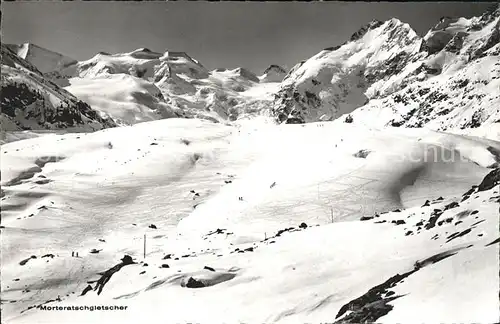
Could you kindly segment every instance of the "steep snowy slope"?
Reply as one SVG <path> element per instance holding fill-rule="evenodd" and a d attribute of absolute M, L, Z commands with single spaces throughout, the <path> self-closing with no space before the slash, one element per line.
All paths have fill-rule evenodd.
<path fill-rule="evenodd" d="M 74 78 L 70 79 L 71 85 L 64 88 L 80 99 L 88 103 L 95 109 L 112 118 L 119 124 L 131 125 L 140 122 L 182 116 L 179 111 L 176 115 L 175 108 L 166 103 L 161 92 L 155 85 L 144 80 L 127 74 L 118 74 L 114 75 L 102 75 L 91 79 L 85 78 Z"/>
<path fill-rule="evenodd" d="M 60 70 L 76 64 L 78 62 L 76 60 L 66 56 L 59 53 L 54 52 L 31 43 L 25 43 L 20 45 L 14 44 L 7 44 L 5 45 L 18 55 L 18 56 L 36 66 L 42 73 L 46 73 Z"/>
<path fill-rule="evenodd" d="M 171 322 L 306 322 L 364 321 L 416 323 L 429 322 L 494 322 L 498 317 L 498 243 L 499 169 L 487 169 L 497 160 L 500 142 L 424 130 L 393 128 L 380 131 L 341 122 L 277 126 L 260 119 L 236 122 L 233 126 L 175 118 L 83 134 L 51 135 L 2 145 L 2 320 L 7 323 L 66 323 L 69 315 L 77 323 L 134 323 L 146 320 L 152 323 Z M 128 307 L 128 311 L 47 311 L 36 307 L 114 305 Z M 144 233 L 147 239 L 146 259 L 142 257 Z"/>
<path fill-rule="evenodd" d="M 333 119 L 362 105 L 369 99 L 365 93 L 372 82 L 378 79 L 377 73 L 381 74 L 386 73 L 389 67 L 396 71 L 403 68 L 405 64 L 401 64 L 400 59 L 418 51 L 418 36 L 409 26 L 396 19 L 392 19 L 386 22 L 373 21 L 352 36 L 350 41 L 339 47 L 326 49 L 303 63 L 296 66 L 283 82 L 276 104 L 275 112 L 280 121 L 296 122 L 313 121 L 324 119 Z"/>
<path fill-rule="evenodd" d="M 500 6 L 497 5 L 480 17 L 451 19 L 445 17 L 421 39 L 407 24 L 394 19 L 384 22 L 374 21 L 355 33 L 349 41 L 340 46 L 324 50 L 308 60 L 297 65 L 284 80 L 274 105 L 273 113 L 280 122 L 295 123 L 334 119 L 354 111 L 353 116 L 346 116 L 348 122 L 361 122 L 376 126 L 385 126 L 429 127 L 440 130 L 474 127 L 495 122 L 500 119 L 500 58 Z"/>
<path fill-rule="evenodd" d="M 47 79 L 41 73 L 35 66 L 19 57 L 2 43 L 1 47 L 2 61 L 1 77 L 2 87 L 0 99 L 2 111 L 0 117 L 2 132 L 29 129 L 35 130 L 46 129 L 66 129 L 90 131 L 115 126 L 113 121 L 102 117 L 86 103 L 80 100 Z"/>

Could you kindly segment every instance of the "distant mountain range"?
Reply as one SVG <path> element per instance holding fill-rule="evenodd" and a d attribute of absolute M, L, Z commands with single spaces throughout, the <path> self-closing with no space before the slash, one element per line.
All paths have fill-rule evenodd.
<path fill-rule="evenodd" d="M 111 54 L 100 52 L 88 60 L 78 61 L 30 43 L 19 45 L 2 45 L 2 125 L 4 130 L 70 128 L 84 128 L 89 130 L 173 117 L 208 119 L 218 123 L 261 115 L 269 116 L 281 123 L 300 123 L 331 120 L 341 117 L 350 122 L 381 126 L 428 127 L 439 130 L 476 127 L 482 124 L 498 122 L 500 118 L 500 56 L 500 6 L 495 5 L 480 17 L 466 18 L 443 18 L 422 38 L 408 25 L 394 18 L 384 22 L 374 20 L 357 31 L 344 44 L 325 49 L 309 59 L 299 63 L 288 72 L 278 65 L 270 65 L 263 75 L 258 76 L 244 68 L 207 70 L 200 62 L 183 52 L 168 51 L 161 53 L 142 48 L 127 53 Z"/>

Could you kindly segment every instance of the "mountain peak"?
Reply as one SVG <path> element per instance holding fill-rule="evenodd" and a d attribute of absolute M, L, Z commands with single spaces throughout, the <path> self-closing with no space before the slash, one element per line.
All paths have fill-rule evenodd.
<path fill-rule="evenodd" d="M 185 52 L 183 51 L 165 51 L 162 57 L 163 58 L 165 59 L 170 58 L 175 60 L 177 58 L 182 58 L 193 62 L 199 65 L 201 65 L 201 63 L 195 59 L 193 58 Z"/>
<path fill-rule="evenodd" d="M 264 75 L 265 74 L 271 71 L 276 71 L 274 72 L 282 73 L 286 74 L 286 70 L 280 66 L 278 65 L 272 64 L 264 71 Z"/>
<path fill-rule="evenodd" d="M 368 31 L 379 27 L 383 24 L 383 22 L 376 19 L 374 19 L 367 24 L 363 26 L 351 36 L 350 41 L 354 41 L 358 40 L 364 36 Z"/>
<path fill-rule="evenodd" d="M 234 70 L 233 71 L 238 75 L 247 79 L 255 82 L 259 82 L 259 79 L 254 73 L 247 69 L 245 68 L 239 67 Z"/>
<path fill-rule="evenodd" d="M 263 82 L 280 82 L 283 80 L 287 73 L 285 69 L 278 65 L 272 64 L 265 70 L 263 75 L 258 78 Z"/>

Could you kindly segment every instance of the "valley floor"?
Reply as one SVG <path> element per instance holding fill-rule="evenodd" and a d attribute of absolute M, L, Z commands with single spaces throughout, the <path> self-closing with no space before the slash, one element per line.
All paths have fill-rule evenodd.
<path fill-rule="evenodd" d="M 426 129 L 374 129 L 338 122 L 277 126 L 263 118 L 228 125 L 193 119 L 167 119 L 89 133 L 15 135 L 19 138 L 34 137 L 4 144 L 1 148 L 2 268 L 2 321 L 6 323 L 134 323 L 145 319 L 149 322 L 284 322 L 351 322 L 374 321 L 387 323 L 458 322 L 496 322 L 499 316 L 498 275 L 499 198 L 498 171 L 500 139 L 434 132 Z M 127 310 L 48 311 L 38 307 L 111 305 L 127 306 Z M 119 260 L 126 255 L 132 256 L 133 262 Z"/>

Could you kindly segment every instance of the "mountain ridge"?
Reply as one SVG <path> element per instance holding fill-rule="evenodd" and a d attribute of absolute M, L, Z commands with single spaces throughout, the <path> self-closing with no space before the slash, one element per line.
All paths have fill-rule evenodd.
<path fill-rule="evenodd" d="M 445 72 L 452 73 L 454 68 L 458 72 L 450 78 L 459 83 L 458 79 L 460 69 L 473 73 L 474 68 L 468 68 L 467 64 L 477 59 L 492 57 L 493 61 L 485 59 L 485 64 L 489 64 L 492 74 L 484 82 L 496 84 L 496 69 L 498 57 L 499 27 L 498 19 L 500 6 L 497 5 L 481 16 L 468 19 L 462 18 L 444 18 L 438 23 L 422 38 L 413 31 L 410 26 L 394 18 L 384 22 L 372 21 L 353 34 L 351 40 L 339 46 L 325 49 L 308 60 L 295 66 L 286 77 L 274 102 L 273 113 L 278 122 L 299 123 L 323 120 L 331 120 L 350 113 L 361 114 L 355 110 L 367 111 L 370 107 L 369 102 L 374 99 L 372 107 L 382 98 L 387 98 L 411 84 L 417 87 L 419 83 Z M 437 129 L 446 129 L 450 127 L 467 127 L 465 123 L 457 121 L 449 122 L 435 115 L 426 116 L 426 111 L 417 107 L 415 111 L 422 114 L 418 121 L 407 125 L 411 127 L 421 127 L 433 120 L 438 119 L 441 124 Z M 486 110 L 481 116 L 482 121 L 488 121 L 499 112 L 493 109 L 481 108 L 470 112 L 471 116 L 479 110 Z M 399 106 L 394 108 L 396 120 L 398 111 L 402 114 L 409 110 Z M 368 41 L 372 43 L 371 50 L 362 50 Z M 447 109 L 453 110 L 453 106 L 440 108 L 441 112 Z M 372 112 L 364 122 L 378 114 Z M 384 124 L 389 125 L 394 124 L 388 118 Z M 323 72 L 322 85 L 317 84 Z M 493 96 L 491 100 L 498 103 L 497 97 Z M 463 103 L 472 100 L 465 96 Z M 484 87 L 476 83 L 479 90 Z M 382 55 L 383 60 L 376 59 Z M 353 58 L 359 60 L 354 63 Z M 373 38 L 368 37 L 375 33 Z M 396 53 L 393 48 L 398 48 Z"/>
<path fill-rule="evenodd" d="M 1 110 L 0 118 L 2 131 L 61 129 L 85 130 L 89 131 L 116 126 L 114 121 L 102 117 L 86 103 L 78 99 L 73 95 L 44 77 L 43 73 L 32 64 L 20 57 L 8 47 L 1 43 L 2 66 L 1 77 L 2 81 Z"/>
<path fill-rule="evenodd" d="M 490 107 L 499 102 L 497 97 L 487 93 L 497 84 L 496 71 L 500 37 L 500 6 L 496 4 L 479 17 L 466 18 L 456 17 L 442 17 L 425 35 L 420 36 L 406 23 L 394 18 L 383 21 L 374 19 L 356 30 L 346 42 L 323 50 L 307 60 L 299 62 L 288 72 L 278 65 L 272 64 L 259 76 L 244 68 L 207 70 L 201 63 L 185 52 L 175 51 L 156 52 L 146 48 L 139 48 L 129 52 L 112 54 L 99 52 L 90 59 L 78 62 L 34 44 L 11 45 L 34 66 L 41 65 L 44 77 L 87 100 L 91 100 L 100 112 L 125 124 L 170 117 L 200 118 L 223 122 L 262 115 L 274 117 L 278 123 L 298 123 L 333 120 L 337 118 L 352 119 L 354 115 L 366 115 L 353 120 L 368 123 L 370 118 L 378 125 L 403 127 L 429 127 L 439 130 L 462 128 L 494 121 L 498 111 Z M 105 79 L 116 78 L 118 83 L 125 79 L 119 74 L 130 75 L 129 79 L 118 92 L 105 94 L 99 99 L 98 85 L 92 88 L 98 97 L 91 98 L 88 85 Z M 492 72 L 481 80 L 474 80 L 475 67 L 470 66 L 478 58 Z M 110 97 L 120 97 L 121 104 L 131 106 L 125 112 L 110 108 L 113 102 L 103 103 Z M 44 56 L 28 55 L 30 49 L 64 59 L 60 63 L 52 57 L 47 64 L 43 62 Z M 453 97 L 460 97 L 465 115 L 465 121 L 456 105 L 442 103 Z M 487 106 L 474 107 L 474 98 L 481 97 L 492 103 Z M 467 82 L 469 86 L 466 92 L 455 90 Z M 445 80 L 450 80 L 458 86 L 446 85 Z M 265 100 L 258 98 L 261 92 L 266 94 Z M 430 94 L 429 103 L 422 99 Z M 141 93 L 141 100 L 133 93 Z M 381 103 L 385 108 L 378 109 Z M 389 107 L 393 112 L 386 112 Z"/>

